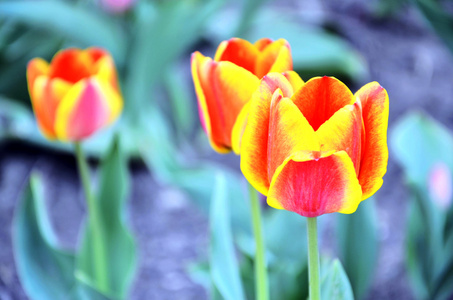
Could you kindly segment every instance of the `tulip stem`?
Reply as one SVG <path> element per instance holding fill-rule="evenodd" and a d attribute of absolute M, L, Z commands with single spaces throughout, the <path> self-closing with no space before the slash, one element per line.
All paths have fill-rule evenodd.
<path fill-rule="evenodd" d="M 253 229 L 255 240 L 255 260 L 254 264 L 255 268 L 255 280 L 256 300 L 269 300 L 269 293 L 267 271 L 265 253 L 265 249 L 263 237 L 262 233 L 261 210 L 257 192 L 249 183 L 249 195 L 251 203 L 251 211 L 252 217 Z"/>
<path fill-rule="evenodd" d="M 92 192 L 90 184 L 90 178 L 88 165 L 81 146 L 80 142 L 75 142 L 75 149 L 79 172 L 83 187 L 87 204 L 89 217 L 88 218 L 88 223 L 92 230 L 93 239 L 94 263 L 95 274 L 97 282 L 102 289 L 108 286 L 108 279 L 106 276 L 107 272 L 107 268 L 104 245 L 104 236 L 99 212 L 95 197 Z"/>
<path fill-rule="evenodd" d="M 308 217 L 307 220 L 308 246 L 308 251 L 309 273 L 309 300 L 320 300 L 320 289 L 319 258 L 318 246 L 317 233 L 317 218 L 315 217 L 312 218 Z"/>

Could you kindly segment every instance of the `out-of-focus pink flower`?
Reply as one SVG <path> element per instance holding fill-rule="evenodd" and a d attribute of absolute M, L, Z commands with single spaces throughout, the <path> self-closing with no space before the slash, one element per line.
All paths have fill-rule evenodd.
<path fill-rule="evenodd" d="M 436 163 L 432 168 L 429 175 L 428 182 L 428 186 L 430 195 L 434 202 L 442 209 L 447 209 L 451 205 L 452 199 L 452 175 L 450 170 L 446 164 L 442 163 Z"/>
<path fill-rule="evenodd" d="M 120 13 L 125 11 L 129 9 L 135 2 L 135 0 L 101 0 L 102 3 L 105 8 L 110 11 L 116 13 Z"/>

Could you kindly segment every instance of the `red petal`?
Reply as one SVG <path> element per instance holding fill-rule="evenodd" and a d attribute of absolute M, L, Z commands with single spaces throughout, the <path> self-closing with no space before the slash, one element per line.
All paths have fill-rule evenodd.
<path fill-rule="evenodd" d="M 310 80 L 303 85 L 292 97 L 293 101 L 299 108 L 303 114 L 312 126 L 315 131 L 337 111 L 347 105 L 355 103 L 355 98 L 349 89 L 340 81 L 333 77 L 324 77 L 317 77 Z"/>
<path fill-rule="evenodd" d="M 357 179 L 353 164 L 346 152 L 342 151 L 331 154 L 322 154 L 318 152 L 311 152 L 301 151 L 288 158 L 275 172 L 269 191 L 268 204 L 273 207 L 280 209 L 284 209 L 295 212 L 306 217 L 316 217 L 324 214 L 336 212 L 345 213 L 353 213 L 361 201 L 361 188 Z"/>
<path fill-rule="evenodd" d="M 337 111 L 329 120 L 322 124 L 316 132 L 317 137 L 321 146 L 321 151 L 338 151 L 343 150 L 347 152 L 354 164 L 356 172 L 359 172 L 361 156 L 362 124 L 362 114 L 360 102 L 356 102 L 355 104 L 346 106 Z"/>
<path fill-rule="evenodd" d="M 246 120 L 247 124 L 243 132 L 240 149 L 241 157 L 241 169 L 245 176 L 256 189 L 263 194 L 267 194 L 269 183 L 267 167 L 268 163 L 268 152 L 269 123 L 270 107 L 273 94 L 278 89 L 281 91 L 283 96 L 288 96 L 292 94 L 292 87 L 286 78 L 282 75 L 278 73 L 270 73 L 262 79 L 258 88 L 252 96 L 248 110 L 248 116 L 240 119 Z M 235 126 L 242 127 L 242 124 L 236 124 Z"/>
<path fill-rule="evenodd" d="M 223 61 L 228 61 L 241 67 L 253 73 L 255 68 L 255 63 L 259 52 L 255 46 L 249 42 L 245 40 L 238 38 L 233 38 L 229 40 L 222 42 L 219 46 L 215 55 L 214 60 L 218 62 Z"/>
<path fill-rule="evenodd" d="M 372 82 L 361 88 L 355 95 L 362 104 L 362 113 L 365 132 L 365 138 L 362 144 L 362 157 L 361 166 L 359 174 L 359 181 L 362 187 L 363 195 L 363 200 L 374 194 L 381 186 L 383 182 L 382 178 L 386 172 L 388 159 L 387 134 L 389 107 L 389 102 L 388 95 L 385 89 L 380 86 L 377 82 Z"/>

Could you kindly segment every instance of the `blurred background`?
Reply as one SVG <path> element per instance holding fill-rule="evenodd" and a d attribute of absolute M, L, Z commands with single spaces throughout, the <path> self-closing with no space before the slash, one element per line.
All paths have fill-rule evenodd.
<path fill-rule="evenodd" d="M 96 135 L 85 143 L 94 170 L 111 141 L 114 132 L 120 132 L 122 145 L 129 159 L 131 175 L 127 219 L 138 242 L 138 270 L 130 294 L 129 299 L 209 299 L 203 265 L 209 254 L 210 237 L 207 211 L 213 189 L 213 174 L 226 171 L 231 197 L 240 209 L 245 192 L 245 183 L 239 171 L 239 159 L 233 154 L 219 155 L 211 149 L 199 123 L 196 100 L 190 73 L 190 54 L 197 50 L 212 57 L 219 42 L 234 36 L 254 41 L 263 37 L 287 39 L 291 45 L 295 69 L 305 81 L 316 75 L 333 75 L 344 81 L 354 92 L 369 81 L 378 81 L 388 92 L 390 99 L 389 138 L 391 142 L 389 163 L 383 186 L 369 202 L 373 222 L 368 232 L 355 243 L 365 248 L 368 272 L 353 274 L 337 240 L 337 216 L 322 216 L 322 252 L 332 257 L 341 257 L 358 299 L 423 299 L 416 287 L 417 276 L 426 273 L 426 266 L 418 271 L 411 267 L 421 254 L 413 250 L 408 242 L 409 209 L 414 201 L 411 176 L 419 164 L 444 156 L 449 171 L 453 147 L 444 140 L 450 140 L 453 126 L 453 19 L 453 2 L 430 0 L 304 0 L 300 1 L 244 0 L 143 0 L 13 1 L 1 0 L 0 5 L 0 300 L 27 299 L 18 277 L 14 257 L 12 227 L 15 208 L 31 170 L 38 170 L 45 183 L 45 196 L 53 227 L 62 245 L 74 249 L 86 210 L 71 145 L 45 140 L 38 130 L 31 109 L 26 80 L 26 63 L 37 56 L 49 60 L 60 49 L 73 46 L 83 48 L 95 45 L 108 49 L 115 59 L 126 107 L 120 121 L 112 128 Z M 247 243 L 240 233 L 240 219 L 249 217 L 246 210 L 232 216 L 237 247 L 247 257 Z M 281 225 L 280 230 L 293 238 L 305 239 L 305 235 L 291 226 Z M 447 274 L 441 285 L 452 287 L 453 265 L 440 273 Z M 451 194 L 446 201 L 446 214 L 451 215 Z M 365 277 L 365 281 L 357 291 L 354 283 Z M 448 299 L 449 291 L 443 296 L 430 299 Z M 427 186 L 425 175 L 419 183 Z M 421 152 L 432 143 L 428 153 Z M 347 225 L 361 228 L 361 223 Z M 419 128 L 426 128 L 419 136 Z"/>

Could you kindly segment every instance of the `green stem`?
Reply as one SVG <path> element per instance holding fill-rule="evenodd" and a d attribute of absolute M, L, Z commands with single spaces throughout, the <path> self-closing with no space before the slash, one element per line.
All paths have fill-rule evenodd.
<path fill-rule="evenodd" d="M 249 183 L 249 193 L 251 204 L 252 221 L 256 247 L 255 256 L 255 278 L 256 300 L 269 300 L 269 293 L 267 271 L 265 256 L 265 249 L 263 237 L 262 233 L 261 214 L 261 210 L 257 192 Z"/>
<path fill-rule="evenodd" d="M 85 195 L 89 215 L 88 220 L 92 229 L 93 239 L 94 257 L 95 267 L 94 265 L 96 279 L 101 288 L 107 287 L 108 283 L 108 278 L 106 277 L 107 271 L 107 265 L 103 240 L 104 238 L 101 221 L 97 204 L 91 189 L 90 182 L 89 168 L 80 143 L 75 141 L 75 150 L 79 171 Z"/>
<path fill-rule="evenodd" d="M 320 300 L 320 287 L 319 262 L 319 257 L 317 235 L 317 218 L 316 217 L 312 218 L 307 218 L 308 247 L 309 276 L 309 300 Z"/>

